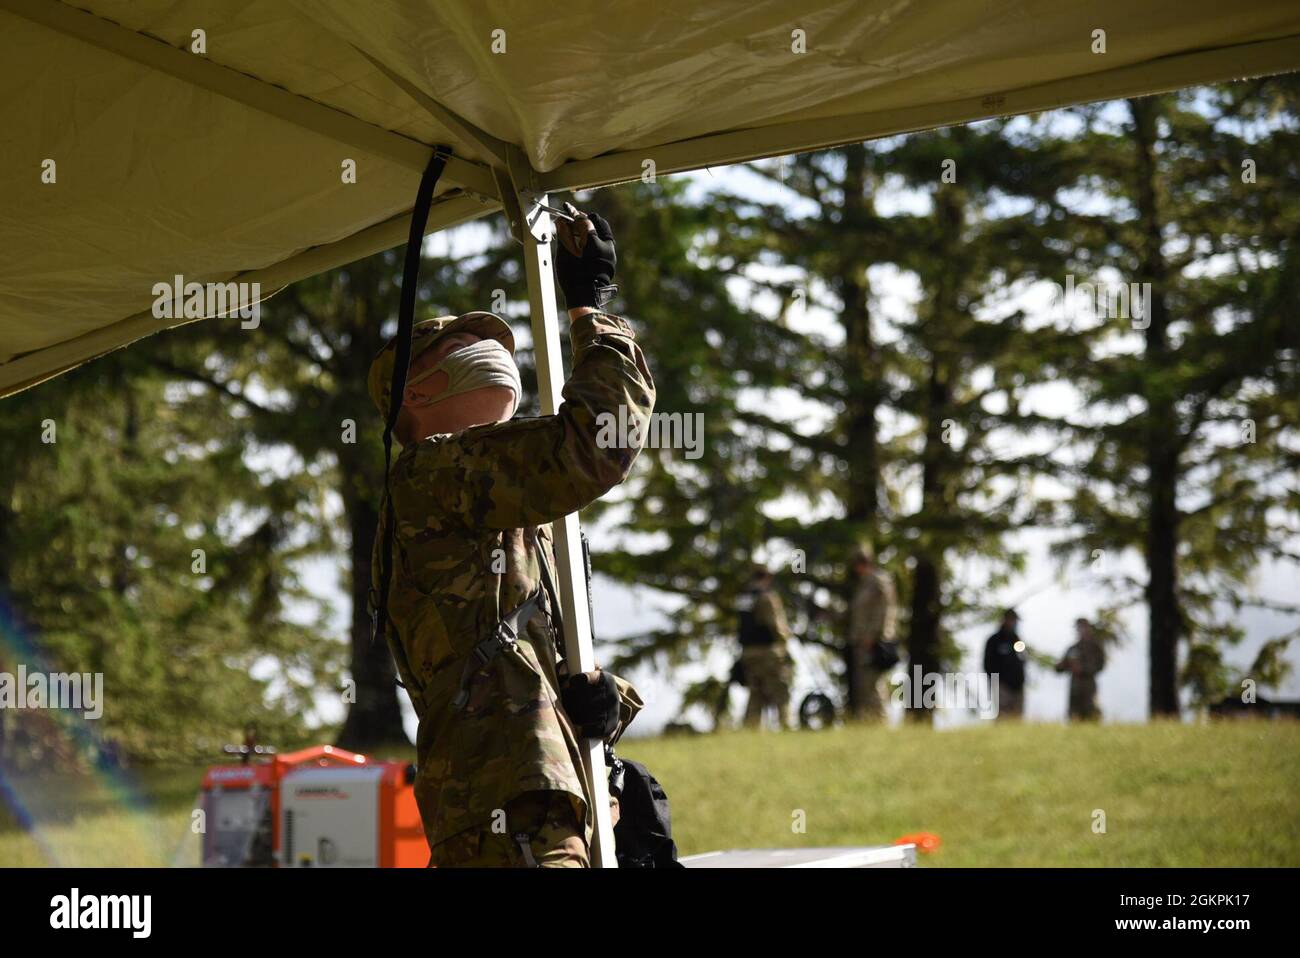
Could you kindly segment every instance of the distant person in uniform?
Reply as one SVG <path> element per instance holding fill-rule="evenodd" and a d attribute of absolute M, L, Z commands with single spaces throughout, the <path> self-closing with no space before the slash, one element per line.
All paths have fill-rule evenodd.
<path fill-rule="evenodd" d="M 858 682 L 854 718 L 876 721 L 884 719 L 884 706 L 880 688 L 882 673 L 875 665 L 876 647 L 879 642 L 893 642 L 897 610 L 896 596 L 892 580 L 876 564 L 873 550 L 865 546 L 859 548 L 851 558 L 851 573 L 855 584 L 849 610 L 847 639 L 853 649 Z"/>
<path fill-rule="evenodd" d="M 741 653 L 740 666 L 749 694 L 744 720 L 745 726 L 756 727 L 761 725 L 764 713 L 770 708 L 775 708 L 780 728 L 792 728 L 789 704 L 793 665 L 787 646 L 790 634 L 781 599 L 772 590 L 773 576 L 765 566 L 754 566 L 746 588 L 737 599 Z"/>
<path fill-rule="evenodd" d="M 1068 704 L 1068 718 L 1073 721 L 1093 721 L 1101 719 L 1096 700 L 1096 676 L 1105 666 L 1105 653 L 1100 639 L 1089 620 L 1081 618 L 1075 621 L 1077 641 L 1068 649 L 1054 669 L 1059 673 L 1067 672 L 1071 675 Z"/>
<path fill-rule="evenodd" d="M 997 718 L 1019 718 L 1023 715 L 1026 655 L 1026 646 L 1018 634 L 1018 614 L 1011 608 L 1004 612 L 999 629 L 986 642 L 983 662 L 984 672 L 990 676 L 996 675 L 998 684 Z"/>

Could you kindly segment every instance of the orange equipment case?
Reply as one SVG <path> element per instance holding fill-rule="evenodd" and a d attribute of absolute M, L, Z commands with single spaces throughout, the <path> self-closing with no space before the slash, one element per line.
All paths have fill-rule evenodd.
<path fill-rule="evenodd" d="M 364 756 L 327 745 L 314 747 L 245 764 L 224 764 L 210 767 L 203 778 L 201 802 L 205 817 L 201 863 L 206 867 L 273 867 L 291 865 L 334 867 L 425 867 L 429 854 L 413 792 L 414 766 L 400 761 L 373 761 Z"/>

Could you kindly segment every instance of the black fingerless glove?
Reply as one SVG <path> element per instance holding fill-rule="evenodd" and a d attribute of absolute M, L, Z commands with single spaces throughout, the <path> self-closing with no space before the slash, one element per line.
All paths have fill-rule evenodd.
<path fill-rule="evenodd" d="M 599 307 L 605 305 L 617 289 L 612 285 L 617 260 L 613 235 L 609 223 L 599 214 L 587 213 L 596 231 L 588 234 L 581 256 L 576 256 L 557 240 L 556 269 L 558 281 L 569 310 L 581 307 Z"/>
<path fill-rule="evenodd" d="M 617 730 L 620 712 L 620 699 L 617 686 L 612 675 L 602 670 L 595 673 L 595 682 L 591 679 L 592 673 L 585 673 L 569 677 L 561 691 L 561 703 L 565 712 L 578 730 L 581 738 L 605 740 Z"/>

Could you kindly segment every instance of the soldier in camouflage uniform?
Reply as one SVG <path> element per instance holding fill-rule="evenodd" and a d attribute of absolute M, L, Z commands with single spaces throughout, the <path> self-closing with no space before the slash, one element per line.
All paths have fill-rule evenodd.
<path fill-rule="evenodd" d="M 744 720 L 745 725 L 755 727 L 761 725 L 764 712 L 769 708 L 775 708 L 779 727 L 792 728 L 789 704 L 793 665 L 787 646 L 790 634 L 781 600 L 772 590 L 773 576 L 765 567 L 757 566 L 752 572 L 748 587 L 738 596 L 739 640 L 741 647 L 741 669 L 749 694 Z"/>
<path fill-rule="evenodd" d="M 416 794 L 434 866 L 586 866 L 593 823 L 582 772 L 580 736 L 617 738 L 641 703 L 629 685 L 619 683 L 617 729 L 582 729 L 569 696 L 600 685 L 603 672 L 564 678 L 557 612 L 542 582 L 541 561 L 556 569 L 550 523 L 596 500 L 626 477 L 641 446 L 598 443 L 599 416 L 624 414 L 644 438 L 655 395 L 653 381 L 627 320 L 597 309 L 598 291 L 612 280 L 615 258 L 612 233 L 603 218 L 583 215 L 558 227 L 557 273 L 569 307 L 572 368 L 557 415 L 511 420 L 521 392 L 509 325 L 484 312 L 427 320 L 415 325 L 408 379 L 395 434 L 403 447 L 389 471 L 390 492 L 381 507 L 381 530 L 388 508 L 395 512 L 387 633 L 398 669 L 419 718 Z M 395 355 L 391 341 L 373 361 L 367 386 L 385 418 Z M 500 645 L 485 663 L 473 653 L 519 607 L 517 640 Z M 373 565 L 378 582 L 380 536 Z"/>
<path fill-rule="evenodd" d="M 876 564 L 874 554 L 869 547 L 860 547 L 851 558 L 851 570 L 855 584 L 848 615 L 848 640 L 853 649 L 857 681 L 857 699 L 854 711 L 854 718 L 877 721 L 884 719 L 884 707 L 880 689 L 882 674 L 873 664 L 876 642 L 893 642 L 896 622 L 896 596 L 892 581 Z"/>
<path fill-rule="evenodd" d="M 1096 701 L 1097 687 L 1096 676 L 1104 668 L 1106 659 L 1102 643 L 1088 620 L 1081 618 L 1075 621 L 1077 640 L 1066 652 L 1054 669 L 1058 672 L 1069 672 L 1071 676 L 1068 703 L 1068 719 L 1075 721 L 1094 721 L 1100 719 L 1100 712 Z"/>

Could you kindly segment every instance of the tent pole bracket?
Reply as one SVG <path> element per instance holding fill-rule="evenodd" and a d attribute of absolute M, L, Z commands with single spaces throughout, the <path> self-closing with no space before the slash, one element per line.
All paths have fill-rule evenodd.
<path fill-rule="evenodd" d="M 515 147 L 488 133 L 443 105 L 386 65 L 353 44 L 354 49 L 457 138 L 463 142 L 474 145 L 489 155 L 498 167 L 507 166 L 509 162 L 508 152 Z"/>

